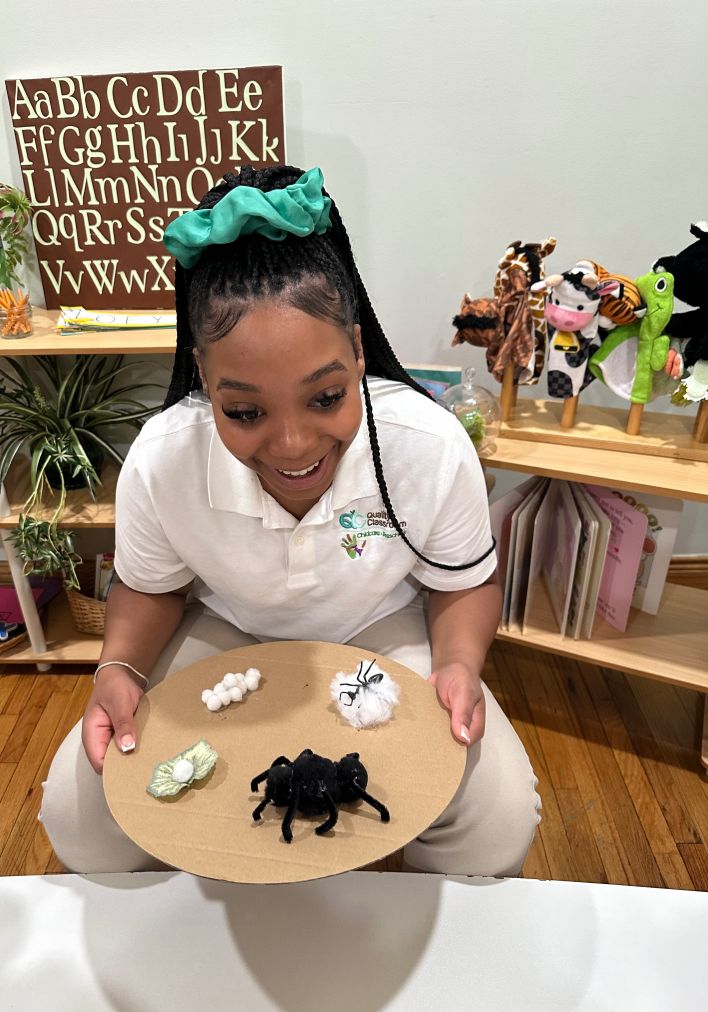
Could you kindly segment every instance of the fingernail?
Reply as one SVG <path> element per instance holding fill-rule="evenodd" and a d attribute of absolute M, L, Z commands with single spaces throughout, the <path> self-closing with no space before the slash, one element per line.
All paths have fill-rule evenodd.
<path fill-rule="evenodd" d="M 472 742 L 471 741 L 469 733 L 466 727 L 462 726 L 460 728 L 460 735 L 468 744 Z"/>
<path fill-rule="evenodd" d="M 135 743 L 134 739 L 131 735 L 127 734 L 121 738 L 120 744 L 122 752 L 126 753 L 135 749 Z"/>

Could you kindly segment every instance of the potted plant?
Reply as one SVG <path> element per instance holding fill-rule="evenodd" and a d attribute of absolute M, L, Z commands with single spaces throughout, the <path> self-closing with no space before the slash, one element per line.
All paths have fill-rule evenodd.
<path fill-rule="evenodd" d="M 32 332 L 31 309 L 28 292 L 24 291 L 19 274 L 19 270 L 29 250 L 29 244 L 26 232 L 31 216 L 31 207 L 28 199 L 23 192 L 5 183 L 0 183 L 0 334 L 4 337 L 14 338 L 28 336 Z M 13 285 L 17 285 L 17 291 L 13 291 Z"/>
<path fill-rule="evenodd" d="M 86 488 L 94 500 L 103 461 L 108 458 L 121 465 L 124 458 L 108 438 L 110 428 L 121 425 L 139 429 L 147 418 L 157 410 L 138 401 L 132 395 L 142 389 L 156 386 L 152 383 L 125 383 L 125 374 L 139 363 L 124 364 L 124 357 L 84 357 L 73 360 L 51 356 L 37 356 L 22 365 L 16 359 L 0 370 L 0 482 L 4 482 L 18 453 L 25 450 L 30 460 L 30 491 L 21 511 L 17 528 L 10 537 L 24 563 L 26 575 L 60 573 L 68 589 L 78 589 L 76 566 L 81 560 L 74 547 L 74 535 L 59 525 L 65 510 L 67 490 Z M 39 519 L 31 514 L 50 499 L 55 503 L 50 519 Z"/>

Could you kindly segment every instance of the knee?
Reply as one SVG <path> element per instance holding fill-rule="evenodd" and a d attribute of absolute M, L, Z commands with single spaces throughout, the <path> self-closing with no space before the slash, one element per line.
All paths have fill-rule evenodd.
<path fill-rule="evenodd" d="M 121 872 L 159 869 L 165 867 L 143 851 L 124 834 L 113 818 L 106 802 L 101 779 L 90 766 L 83 751 L 79 724 L 68 735 L 54 757 L 46 780 L 43 785 L 43 795 L 39 818 L 58 859 L 67 870 L 78 873 Z"/>
<path fill-rule="evenodd" d="M 540 821 L 541 800 L 536 791 L 537 780 L 524 752 L 519 761 L 495 767 L 496 777 L 487 779 L 479 775 L 478 762 L 471 753 L 463 781 L 451 804 L 434 824 L 406 848 L 405 859 L 407 863 L 422 870 L 451 874 L 499 877 L 512 877 L 520 873 Z"/>

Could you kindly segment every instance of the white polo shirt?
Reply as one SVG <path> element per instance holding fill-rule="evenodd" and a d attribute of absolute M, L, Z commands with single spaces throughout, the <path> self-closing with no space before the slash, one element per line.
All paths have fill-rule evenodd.
<path fill-rule="evenodd" d="M 195 595 L 225 619 L 254 636 L 346 642 L 364 628 L 410 603 L 422 586 L 449 592 L 482 584 L 495 570 L 495 552 L 472 569 L 451 572 L 431 567 L 416 558 L 390 523 L 376 482 L 365 414 L 357 435 L 340 462 L 332 485 L 301 521 L 289 514 L 262 488 L 256 474 L 230 454 L 217 433 L 209 401 L 192 396 L 147 421 L 130 449 L 118 481 L 115 566 L 120 579 L 135 591 L 163 594 L 195 581 Z M 369 384 L 386 482 L 395 513 L 412 543 L 430 559 L 451 565 L 473 561 L 490 549 L 491 538 L 485 481 L 472 443 L 455 416 L 403 384 L 370 377 Z"/>

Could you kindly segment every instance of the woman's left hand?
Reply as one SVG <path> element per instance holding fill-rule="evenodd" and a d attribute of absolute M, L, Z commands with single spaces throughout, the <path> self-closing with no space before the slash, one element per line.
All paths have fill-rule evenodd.
<path fill-rule="evenodd" d="M 443 666 L 433 671 L 429 677 L 429 681 L 436 689 L 441 703 L 450 713 L 452 733 L 458 740 L 467 745 L 473 744 L 483 737 L 485 725 L 485 702 L 480 677 L 469 670 L 463 663 L 454 662 Z"/>

